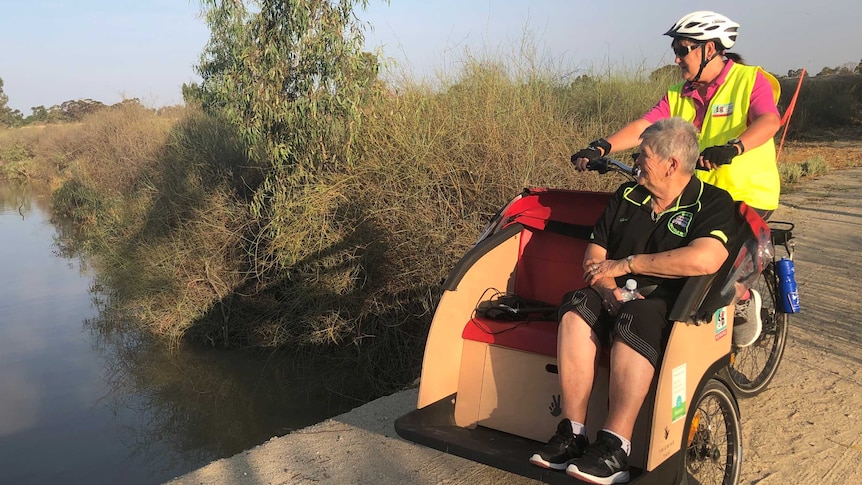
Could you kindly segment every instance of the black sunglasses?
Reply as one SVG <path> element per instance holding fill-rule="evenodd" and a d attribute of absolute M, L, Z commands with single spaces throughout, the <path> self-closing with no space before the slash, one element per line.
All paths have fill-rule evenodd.
<path fill-rule="evenodd" d="M 694 45 L 685 46 L 681 45 L 671 46 L 674 53 L 677 57 L 682 58 L 686 57 L 691 51 L 699 47 L 704 44 L 692 44 Z"/>

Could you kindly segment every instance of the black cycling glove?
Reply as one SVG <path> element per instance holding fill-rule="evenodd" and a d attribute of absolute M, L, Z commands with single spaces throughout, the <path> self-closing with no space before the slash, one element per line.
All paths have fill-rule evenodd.
<path fill-rule="evenodd" d="M 701 156 L 705 162 L 708 162 L 715 165 L 722 165 L 731 163 L 732 159 L 740 153 L 737 145 L 728 143 L 724 145 L 708 147 L 701 152 Z"/>
<path fill-rule="evenodd" d="M 572 155 L 571 160 L 572 163 L 581 158 L 587 159 L 591 161 L 610 153 L 611 147 L 610 143 L 603 138 L 589 143 L 588 147 L 581 150 Z"/>

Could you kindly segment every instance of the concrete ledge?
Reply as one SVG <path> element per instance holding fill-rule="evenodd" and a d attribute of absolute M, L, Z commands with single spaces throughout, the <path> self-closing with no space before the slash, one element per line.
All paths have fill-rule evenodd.
<path fill-rule="evenodd" d="M 395 419 L 415 408 L 419 391 L 412 389 L 378 399 L 339 416 L 282 437 L 274 438 L 263 444 L 229 458 L 220 460 L 168 482 L 173 485 L 220 484 L 292 484 L 315 483 L 361 484 L 425 484 L 454 483 L 489 484 L 533 484 L 537 482 L 408 442 L 397 436 L 393 426 Z"/>

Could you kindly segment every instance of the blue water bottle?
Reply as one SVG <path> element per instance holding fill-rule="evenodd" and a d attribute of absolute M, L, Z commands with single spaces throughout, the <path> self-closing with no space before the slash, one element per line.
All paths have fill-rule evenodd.
<path fill-rule="evenodd" d="M 800 307 L 797 286 L 793 261 L 783 257 L 776 265 L 782 304 L 782 309 L 784 313 L 799 313 Z"/>

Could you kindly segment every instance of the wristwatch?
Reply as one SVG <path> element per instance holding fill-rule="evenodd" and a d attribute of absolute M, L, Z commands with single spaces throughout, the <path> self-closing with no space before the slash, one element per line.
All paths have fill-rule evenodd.
<path fill-rule="evenodd" d="M 730 145 L 734 145 L 738 146 L 740 151 L 739 152 L 740 155 L 745 152 L 745 147 L 744 145 L 739 138 L 735 138 L 728 141 L 729 146 Z"/>
<path fill-rule="evenodd" d="M 635 257 L 635 255 L 630 255 L 625 258 L 626 262 L 627 262 L 628 268 L 631 274 L 635 274 L 633 267 L 633 261 Z"/>

